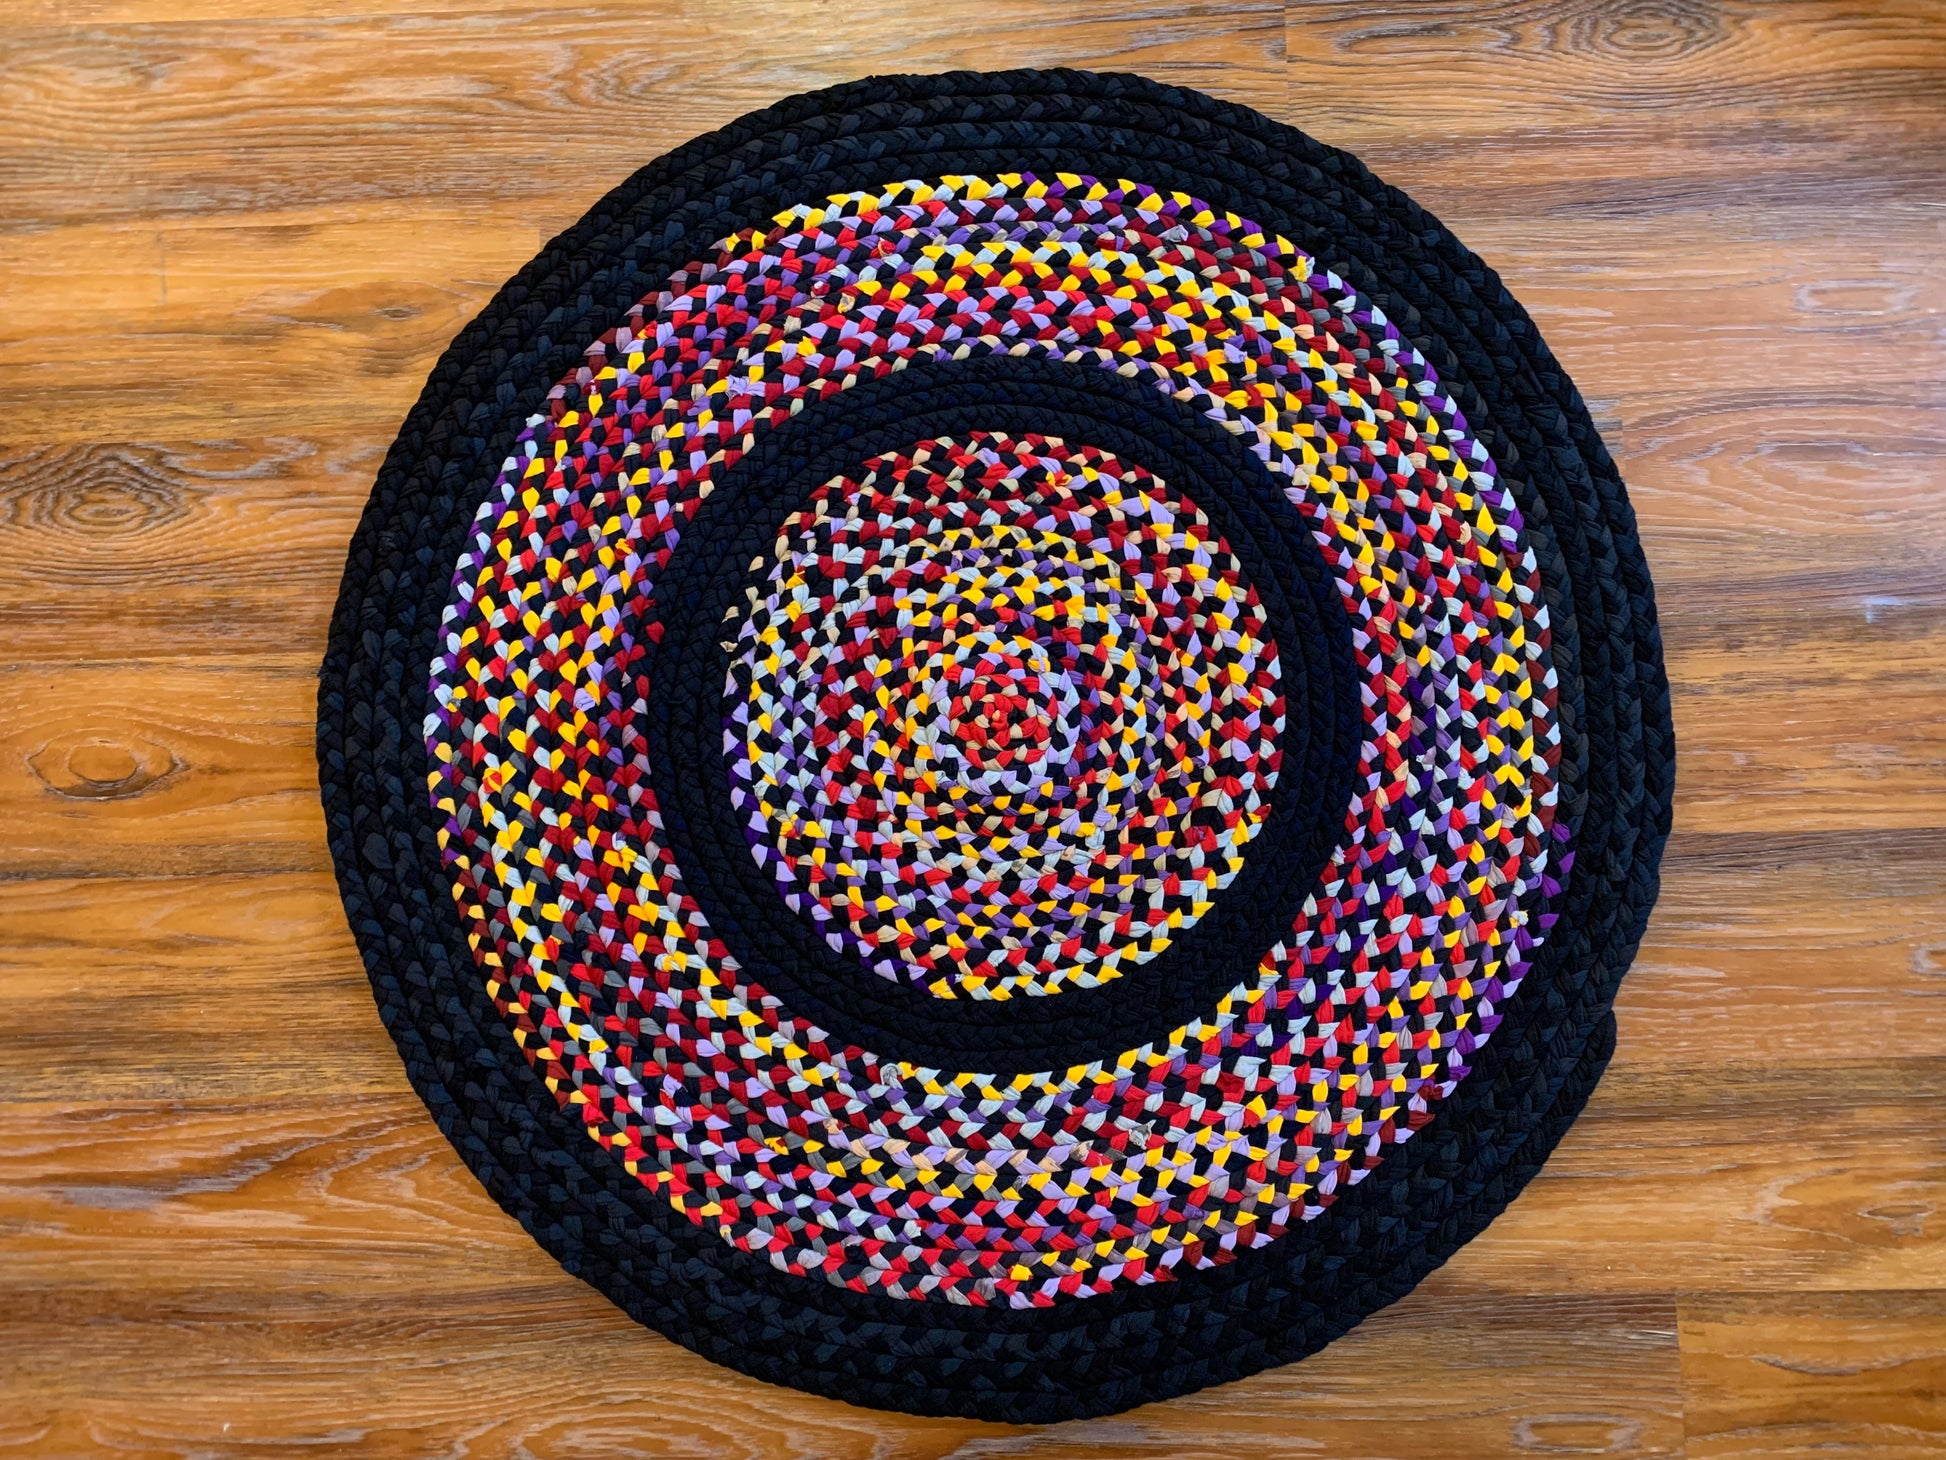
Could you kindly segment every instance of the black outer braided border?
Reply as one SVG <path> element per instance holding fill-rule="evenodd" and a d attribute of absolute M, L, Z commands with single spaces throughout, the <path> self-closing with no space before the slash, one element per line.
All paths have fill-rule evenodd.
<path fill-rule="evenodd" d="M 1027 71 L 874 78 L 787 100 L 683 146 L 637 173 L 514 277 L 441 358 L 385 462 L 351 547 L 320 682 L 318 750 L 328 834 L 343 897 L 381 1011 L 417 1091 L 484 1187 L 558 1259 L 640 1320 L 699 1353 L 765 1379 L 882 1408 L 1042 1422 L 1108 1412 L 1239 1377 L 1311 1352 L 1408 1290 L 1494 1217 L 1533 1175 L 1585 1101 L 1613 1049 L 1612 998 L 1653 905 L 1673 786 L 1673 737 L 1651 586 L 1621 481 L 1572 385 L 1500 280 L 1432 218 L 1349 156 L 1242 107 L 1129 75 Z M 513 436 L 590 342 L 712 239 L 805 198 L 903 177 L 1005 170 L 1125 176 L 1194 194 L 1285 234 L 1379 306 L 1432 364 L 1513 489 L 1541 564 L 1561 685 L 1563 816 L 1574 829 L 1576 864 L 1549 907 L 1559 919 L 1494 1038 L 1432 1121 L 1317 1220 L 1224 1266 L 1040 1310 L 994 1311 L 890 1299 L 783 1274 L 680 1218 L 599 1148 L 531 1070 L 479 986 L 453 907 L 425 791 L 426 666 L 459 546 Z"/>

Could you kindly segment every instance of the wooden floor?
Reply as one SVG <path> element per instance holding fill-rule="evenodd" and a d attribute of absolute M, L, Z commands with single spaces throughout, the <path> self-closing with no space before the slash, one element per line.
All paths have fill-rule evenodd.
<path fill-rule="evenodd" d="M 0 71 L 0 999 L 0 1453 L 226 1455 L 254 1449 L 425 1455 L 971 1457 L 1919 1456 L 1946 1450 L 1946 5 L 1635 0 L 1426 4 L 981 0 L 981 4 L 397 0 L 361 17 L 334 0 L 7 0 Z M 643 160 L 780 95 L 871 72 L 1032 63 L 1134 69 L 1243 101 L 1360 153 L 1502 271 L 1580 384 L 1632 487 L 1663 610 L 1682 759 L 1662 903 L 1619 1003 L 1621 1050 L 1586 1115 L 1515 1207 L 1412 1296 L 1307 1363 L 1117 1418 L 1037 1431 L 875 1414 L 741 1379 L 644 1332 L 552 1264 L 481 1192 L 425 1116 L 376 1017 L 331 883 L 311 757 L 314 676 L 345 546 L 381 456 L 440 348 L 537 247 Z"/>

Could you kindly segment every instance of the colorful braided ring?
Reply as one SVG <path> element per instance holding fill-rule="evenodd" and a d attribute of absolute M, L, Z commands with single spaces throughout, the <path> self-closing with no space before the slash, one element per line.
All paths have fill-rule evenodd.
<path fill-rule="evenodd" d="M 1654 898 L 1674 757 L 1651 591 L 1622 487 L 1571 385 L 1489 270 L 1354 160 L 1251 112 L 1135 78 L 1028 72 L 871 80 L 782 103 L 647 166 L 512 281 L 442 360 L 383 470 L 350 556 L 320 696 L 320 773 L 340 881 L 382 1012 L 430 1109 L 488 1189 L 570 1268 L 678 1342 L 761 1377 L 888 1408 L 1035 1421 L 1110 1411 L 1301 1357 L 1408 1288 L 1511 1199 L 1582 1105 L 1613 1044 L 1609 1006 Z"/>

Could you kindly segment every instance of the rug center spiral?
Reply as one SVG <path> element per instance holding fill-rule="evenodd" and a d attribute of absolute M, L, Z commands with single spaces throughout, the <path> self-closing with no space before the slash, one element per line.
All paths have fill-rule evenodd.
<path fill-rule="evenodd" d="M 950 733 L 962 758 L 977 770 L 1002 770 L 1039 764 L 1050 737 L 1048 694 L 1037 670 L 1031 667 L 1026 656 L 1039 646 L 1026 642 L 1018 653 L 1008 649 L 991 650 L 982 656 L 985 665 L 978 672 L 961 671 L 962 687 L 953 694 L 949 705 Z"/>
<path fill-rule="evenodd" d="M 1279 663 L 1262 608 L 1230 549 L 1191 500 L 1148 471 L 1106 452 L 1053 439 L 981 435 L 926 441 L 827 483 L 782 526 L 724 689 L 732 791 L 759 862 L 773 869 L 782 896 L 836 947 L 888 978 L 912 980 L 941 998 L 1008 998 L 1098 985 L 1158 953 L 1213 905 L 1264 820 L 1278 771 Z"/>

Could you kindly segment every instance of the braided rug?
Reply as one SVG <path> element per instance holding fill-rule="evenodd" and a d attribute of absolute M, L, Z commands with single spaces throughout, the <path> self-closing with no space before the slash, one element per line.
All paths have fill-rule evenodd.
<path fill-rule="evenodd" d="M 321 679 L 318 750 L 332 854 L 380 1011 L 431 1114 L 493 1197 L 553 1255 L 643 1323 L 744 1373 L 877 1407 L 1028 1422 L 1111 1412 L 1300 1358 L 1407 1291 L 1513 1199 L 1581 1108 L 1613 1049 L 1612 999 L 1655 900 L 1674 750 L 1651 586 L 1622 484 L 1573 386 L 1491 269 L 1355 159 L 1242 107 L 1133 76 L 1027 71 L 876 78 L 781 102 L 645 166 L 513 278 L 442 357 L 385 462 L 351 548 Z"/>

